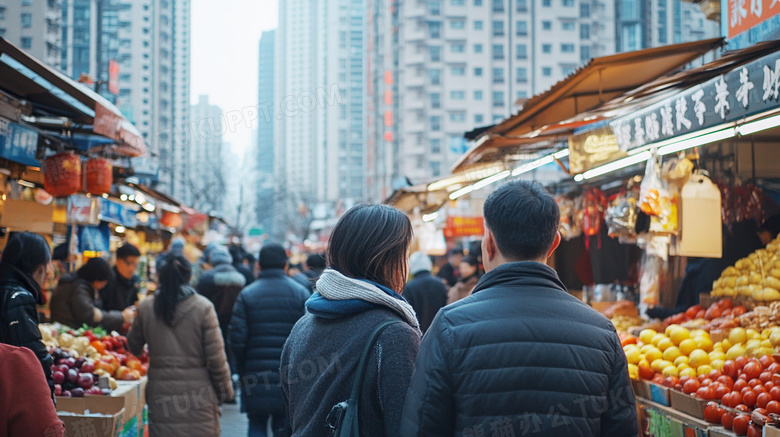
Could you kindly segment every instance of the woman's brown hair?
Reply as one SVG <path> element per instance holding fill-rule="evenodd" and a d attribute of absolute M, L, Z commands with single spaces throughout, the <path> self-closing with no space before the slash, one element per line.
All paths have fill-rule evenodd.
<path fill-rule="evenodd" d="M 328 266 L 351 278 L 370 280 L 400 293 L 404 287 L 407 275 L 407 254 L 412 238 L 412 226 L 407 216 L 397 209 L 384 205 L 371 205 L 365 204 L 353 207 L 338 221 L 330 237 L 327 258 Z"/>

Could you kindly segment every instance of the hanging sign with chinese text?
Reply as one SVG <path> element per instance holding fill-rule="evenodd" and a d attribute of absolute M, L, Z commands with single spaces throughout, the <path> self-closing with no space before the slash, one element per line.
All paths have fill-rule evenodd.
<path fill-rule="evenodd" d="M 41 163 L 36 159 L 36 155 L 39 136 L 37 132 L 29 128 L 5 119 L 0 118 L 0 157 L 29 166 L 40 167 Z"/>
<path fill-rule="evenodd" d="M 569 138 L 569 146 L 570 154 L 569 158 L 570 170 L 573 173 L 581 173 L 605 163 L 619 159 L 626 156 L 625 150 L 622 150 L 618 143 L 615 135 L 607 124 L 593 129 L 591 129 L 584 133 L 575 134 Z"/>
<path fill-rule="evenodd" d="M 759 24 L 771 18 L 780 14 L 780 1 L 776 0 L 727 0 L 728 8 L 726 12 L 726 16 L 728 29 L 728 37 L 732 38 L 755 27 Z"/>
<path fill-rule="evenodd" d="M 103 199 L 100 203 L 100 207 L 99 220 L 112 223 L 130 228 L 135 228 L 137 225 L 136 213 L 119 203 L 107 199 Z"/>
<path fill-rule="evenodd" d="M 631 149 L 729 122 L 737 121 L 747 116 L 780 107 L 780 51 L 747 64 L 680 93 L 646 108 L 610 122 L 610 126 L 614 132 L 621 149 L 626 151 Z"/>

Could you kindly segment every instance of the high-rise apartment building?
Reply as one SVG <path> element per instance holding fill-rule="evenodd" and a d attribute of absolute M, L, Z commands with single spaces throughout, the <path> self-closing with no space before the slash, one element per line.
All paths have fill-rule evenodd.
<path fill-rule="evenodd" d="M 190 0 L 122 0 L 119 5 L 118 18 L 119 47 L 118 51 L 120 92 L 117 101 L 118 106 L 143 134 L 152 156 L 138 162 L 137 171 L 148 176 L 160 189 L 177 197 L 186 198 L 189 188 L 184 182 L 188 176 L 187 155 L 192 135 L 189 116 L 190 68 Z"/>
<path fill-rule="evenodd" d="M 223 163 L 228 149 L 223 142 L 223 135 L 226 129 L 222 110 L 217 106 L 209 103 L 209 97 L 201 94 L 197 104 L 191 106 L 190 113 L 193 120 L 197 120 L 205 127 L 193 133 L 188 145 L 188 152 L 184 165 L 188 170 L 182 181 L 189 188 L 186 193 L 187 202 L 200 211 L 223 213 L 224 196 L 227 185 L 225 169 Z"/>
<path fill-rule="evenodd" d="M 616 52 L 622 52 L 631 51 L 670 44 L 687 42 L 720 36 L 720 24 L 716 21 L 708 20 L 697 4 L 687 2 L 680 0 L 616 0 Z"/>
<path fill-rule="evenodd" d="M 62 21 L 62 0 L 13 0 L 0 3 L 0 36 L 6 39 L 50 66 L 56 68 L 60 68 L 61 58 L 60 54 L 62 39 L 61 29 Z"/>
<path fill-rule="evenodd" d="M 274 119 L 264 113 L 259 116 L 258 122 L 256 155 L 253 160 L 256 164 L 255 172 L 256 178 L 256 215 L 257 223 L 261 224 L 267 233 L 273 233 L 273 225 L 275 181 L 274 172 Z M 263 32 L 259 44 L 259 68 L 258 101 L 261 108 L 274 108 L 274 76 L 275 30 Z"/>

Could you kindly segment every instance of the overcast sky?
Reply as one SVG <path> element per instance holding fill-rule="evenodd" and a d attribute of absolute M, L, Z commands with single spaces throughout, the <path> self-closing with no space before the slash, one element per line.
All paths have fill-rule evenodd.
<path fill-rule="evenodd" d="M 276 28 L 278 20 L 278 0 L 193 0 L 192 5 L 192 21 L 191 102 L 196 103 L 200 94 L 207 94 L 211 103 L 217 105 L 225 112 L 241 109 L 258 104 L 258 42 L 263 31 Z M 241 157 L 244 149 L 253 139 L 253 132 L 246 128 L 243 124 L 239 124 L 234 133 L 228 133 L 224 138 Z"/>

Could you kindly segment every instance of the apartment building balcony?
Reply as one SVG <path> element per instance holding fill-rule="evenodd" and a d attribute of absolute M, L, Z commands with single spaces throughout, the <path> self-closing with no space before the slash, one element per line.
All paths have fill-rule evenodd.
<path fill-rule="evenodd" d="M 409 41 L 424 41 L 428 39 L 428 26 L 424 22 L 420 26 L 413 21 L 409 21 L 409 25 L 403 27 L 401 35 L 402 40 Z"/>
<path fill-rule="evenodd" d="M 403 59 L 404 65 L 410 65 L 425 64 L 427 61 L 427 50 L 422 50 L 419 52 L 414 52 L 410 50 L 405 53 Z"/>
<path fill-rule="evenodd" d="M 402 9 L 404 12 L 403 19 L 412 19 L 421 17 L 425 17 L 428 13 L 427 2 L 413 1 L 406 1 Z"/>
<path fill-rule="evenodd" d="M 413 71 L 411 71 L 401 77 L 400 83 L 402 87 L 413 88 L 420 88 L 424 87 L 427 83 L 427 76 L 424 74 L 417 74 Z"/>
<path fill-rule="evenodd" d="M 427 130 L 426 122 L 418 120 L 413 116 L 405 119 L 402 125 L 402 131 L 403 137 L 411 137 L 411 134 L 416 133 L 426 132 Z"/>
<path fill-rule="evenodd" d="M 421 95 L 417 93 L 409 93 L 403 98 L 402 105 L 402 109 L 406 111 L 419 111 L 425 109 L 426 99 Z"/>

